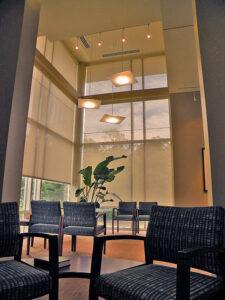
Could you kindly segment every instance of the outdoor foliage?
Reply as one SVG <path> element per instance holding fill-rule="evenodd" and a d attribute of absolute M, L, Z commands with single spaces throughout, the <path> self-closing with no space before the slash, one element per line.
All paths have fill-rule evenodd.
<path fill-rule="evenodd" d="M 75 193 L 75 197 L 80 197 L 80 202 L 95 202 L 97 207 L 99 207 L 101 203 L 115 201 L 111 197 L 117 198 L 122 201 L 120 197 L 114 193 L 109 192 L 104 185 L 108 182 L 112 182 L 117 174 L 124 170 L 125 166 L 120 166 L 115 169 L 113 168 L 108 168 L 108 165 L 113 161 L 121 159 L 128 157 L 124 155 L 123 156 L 117 157 L 112 156 L 106 157 L 106 159 L 101 162 L 95 167 L 94 171 L 92 170 L 92 166 L 88 166 L 88 167 L 79 171 L 80 174 L 82 174 L 85 187 L 77 189 Z"/>

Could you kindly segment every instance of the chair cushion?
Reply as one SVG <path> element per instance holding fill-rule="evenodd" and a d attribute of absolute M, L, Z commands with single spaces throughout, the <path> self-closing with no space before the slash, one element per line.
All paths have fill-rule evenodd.
<path fill-rule="evenodd" d="M 53 233 L 58 234 L 59 228 L 59 226 L 58 225 L 50 224 L 35 224 L 30 227 L 30 232 L 37 233 Z"/>
<path fill-rule="evenodd" d="M 0 262 L 0 295 L 1 299 L 11 299 L 15 300 L 19 299 L 23 300 L 27 299 L 31 299 L 42 296 L 49 293 L 52 285 L 52 280 L 47 271 L 41 270 L 20 262 L 13 260 L 8 261 L 4 261 Z"/>
<path fill-rule="evenodd" d="M 150 216 L 148 215 L 141 215 L 137 216 L 136 220 L 143 221 L 149 221 L 150 220 Z"/>
<path fill-rule="evenodd" d="M 63 234 L 72 235 L 89 236 L 93 236 L 94 234 L 94 227 L 75 226 L 68 226 L 63 229 Z M 97 226 L 97 233 L 105 228 L 104 227 L 103 225 L 101 226 Z"/>
<path fill-rule="evenodd" d="M 167 267 L 159 265 L 146 265 L 124 270 L 110 274 L 101 275 L 97 277 L 95 284 L 97 295 L 107 299 L 124 300 L 139 300 L 137 299 L 146 300 L 169 300 L 176 299 L 176 268 Z M 209 276 L 193 272 L 191 272 L 190 283 L 191 287 L 190 294 L 190 300 L 199 299 L 209 299 L 205 297 L 212 296 L 217 292 L 222 289 L 223 286 L 221 281 L 214 277 Z M 210 293 L 213 289 L 213 294 Z"/>
<path fill-rule="evenodd" d="M 133 215 L 117 215 L 119 216 L 115 216 L 114 219 L 117 220 L 132 221 L 133 219 Z"/>

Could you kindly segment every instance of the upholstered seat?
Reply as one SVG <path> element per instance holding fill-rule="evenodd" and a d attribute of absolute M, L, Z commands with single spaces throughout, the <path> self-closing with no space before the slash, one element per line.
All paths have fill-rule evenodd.
<path fill-rule="evenodd" d="M 89 300 L 97 300 L 99 296 L 109 300 L 221 300 L 225 299 L 225 282 L 224 271 L 225 251 L 224 246 L 225 210 L 220 207 L 171 207 L 152 205 L 151 212 L 146 237 L 138 235 L 116 235 L 97 237 L 95 239 L 92 260 L 92 264 Z M 145 260 L 146 264 L 132 268 L 109 274 L 104 274 L 100 275 L 101 267 L 102 249 L 103 245 L 106 241 L 121 240 L 127 240 L 129 239 L 139 240 L 144 242 L 145 252 Z M 161 261 L 176 264 L 178 268 L 173 268 L 168 266 L 153 264 L 154 261 Z M 192 271 L 190 267 L 205 271 L 197 273 Z"/>
<path fill-rule="evenodd" d="M 64 212 L 64 224 L 63 222 L 64 227 L 62 231 L 62 244 L 61 249 L 63 246 L 63 235 L 72 235 L 72 251 L 76 252 L 76 236 L 94 236 L 98 235 L 102 233 L 106 234 L 106 214 L 96 214 L 96 208 L 95 203 L 77 202 L 63 202 Z M 103 225 L 98 225 L 98 220 L 101 215 L 103 218 Z"/>
<path fill-rule="evenodd" d="M 49 224 L 35 224 L 30 226 L 30 232 L 39 233 L 37 232 L 46 233 L 53 233 L 58 234 L 59 230 L 59 225 Z"/>
<path fill-rule="evenodd" d="M 104 298 L 114 300 L 122 299 L 131 300 L 135 300 L 139 299 L 144 300 L 169 300 L 176 299 L 176 268 L 169 267 L 151 264 L 133 268 L 132 268 L 109 274 L 102 275 L 96 278 L 95 287 L 98 295 Z M 215 294 L 223 287 L 223 282 L 215 277 L 205 275 L 194 272 L 191 272 L 190 279 L 190 299 L 192 300 L 207 299 L 208 296 L 212 297 Z"/>
<path fill-rule="evenodd" d="M 131 221 L 133 220 L 133 215 L 124 215 L 120 214 L 122 215 L 114 216 L 114 220 L 118 220 Z"/>
<path fill-rule="evenodd" d="M 58 234 L 59 247 L 59 253 L 60 255 L 62 251 L 61 246 L 61 240 L 62 222 L 60 202 L 58 201 L 33 200 L 31 202 L 31 207 L 32 215 L 31 213 L 30 219 L 29 232 L 34 233 L 45 233 Z M 30 238 L 28 238 L 27 243 L 27 255 L 29 255 L 30 249 Z M 33 246 L 34 239 L 32 239 L 31 242 L 31 246 Z M 46 240 L 44 243 L 44 247 L 46 248 Z"/>
<path fill-rule="evenodd" d="M 14 299 L 12 300 L 21 299 L 32 299 L 38 297 L 42 295 L 48 294 L 51 289 L 52 284 L 52 280 L 49 274 L 49 272 L 41 270 L 14 260 L 9 260 L 11 261 L 6 261 L 0 262 L 0 291 L 1 299 Z"/>
<path fill-rule="evenodd" d="M 150 215 L 140 215 L 136 217 L 136 220 L 143 221 L 149 221 L 150 217 Z"/>
<path fill-rule="evenodd" d="M 19 234 L 19 212 L 17 203 L 11 202 L 0 204 L 0 257 L 5 259 L 0 261 L 0 300 L 29 300 L 49 294 L 49 300 L 58 300 L 58 245 L 56 236 L 38 233 L 27 233 Z M 23 237 L 35 237 L 48 239 L 49 243 L 49 270 L 47 271 L 29 265 L 21 261 L 23 241 Z M 14 259 L 9 259 L 9 257 L 14 257 Z"/>
<path fill-rule="evenodd" d="M 152 207 L 158 204 L 157 202 L 139 202 L 139 210 L 138 208 L 135 220 L 135 225 L 136 232 L 139 232 L 139 223 L 140 221 L 147 222 L 150 220 L 150 216 Z"/>
<path fill-rule="evenodd" d="M 94 234 L 94 227 L 76 226 L 68 226 L 63 229 L 63 234 L 79 236 L 93 236 Z M 97 229 L 97 233 L 98 232 L 102 230 L 104 231 L 105 228 L 102 224 L 101 226 L 97 226 L 96 231 Z"/>
<path fill-rule="evenodd" d="M 132 225 L 132 233 L 134 233 L 134 225 L 136 214 L 136 202 L 119 202 L 119 207 L 117 208 L 113 208 L 112 217 L 112 232 L 114 235 L 114 222 L 116 219 L 117 223 L 117 232 L 119 232 L 119 221 L 131 221 Z"/>

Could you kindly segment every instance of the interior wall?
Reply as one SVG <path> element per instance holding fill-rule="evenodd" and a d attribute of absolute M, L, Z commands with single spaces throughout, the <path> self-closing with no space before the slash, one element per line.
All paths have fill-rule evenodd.
<path fill-rule="evenodd" d="M 208 206 L 207 194 L 204 192 L 203 185 L 202 161 L 201 150 L 204 145 L 202 118 L 200 96 L 199 92 L 190 92 L 186 93 L 178 93 L 170 95 L 171 107 L 172 136 L 173 144 L 174 181 L 174 198 L 176 206 Z"/>

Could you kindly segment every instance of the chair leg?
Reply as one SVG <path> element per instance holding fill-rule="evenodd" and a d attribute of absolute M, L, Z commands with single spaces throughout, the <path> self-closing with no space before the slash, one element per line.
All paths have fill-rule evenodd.
<path fill-rule="evenodd" d="M 114 218 L 112 216 L 112 234 L 114 234 Z"/>
<path fill-rule="evenodd" d="M 74 234 L 72 237 L 72 252 L 76 252 L 76 237 Z"/>
<path fill-rule="evenodd" d="M 94 279 L 92 279 L 90 280 L 89 293 L 89 300 L 98 300 L 98 297 L 95 292 L 94 285 Z"/>
<path fill-rule="evenodd" d="M 60 236 L 58 236 L 58 250 L 59 256 L 62 256 L 63 248 L 63 234 Z"/>
<path fill-rule="evenodd" d="M 57 284 L 54 284 L 50 293 L 49 294 L 49 300 L 58 300 L 58 281 Z"/>
<path fill-rule="evenodd" d="M 73 253 L 73 243 L 74 237 L 73 239 L 74 236 L 72 234 L 71 239 L 71 250 Z"/>
<path fill-rule="evenodd" d="M 27 255 L 29 255 L 30 249 L 30 237 L 28 237 L 27 240 Z"/>
<path fill-rule="evenodd" d="M 119 232 L 119 220 L 117 220 L 117 232 Z"/>
<path fill-rule="evenodd" d="M 33 247 L 34 243 L 34 237 L 31 237 L 31 247 Z"/>
<path fill-rule="evenodd" d="M 106 240 L 103 245 L 103 253 L 106 254 Z M 104 235 L 106 235 L 106 231 L 105 230 Z"/>
<path fill-rule="evenodd" d="M 74 236 L 74 252 L 76 252 L 76 236 Z"/>
<path fill-rule="evenodd" d="M 46 239 L 44 239 L 44 249 L 46 249 Z"/>

